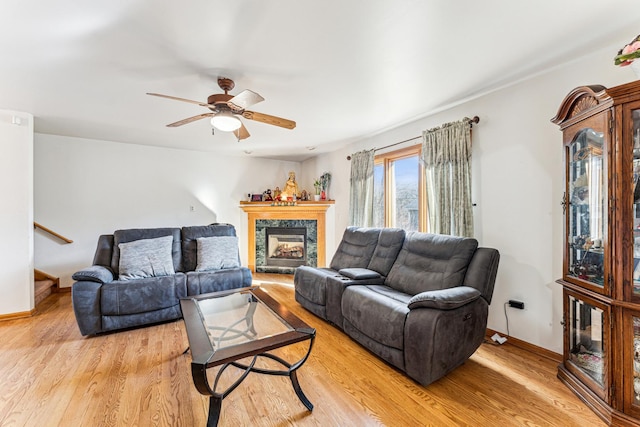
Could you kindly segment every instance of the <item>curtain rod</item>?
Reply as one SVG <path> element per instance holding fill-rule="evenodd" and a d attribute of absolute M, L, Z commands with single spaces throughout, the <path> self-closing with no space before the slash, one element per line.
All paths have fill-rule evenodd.
<path fill-rule="evenodd" d="M 411 141 L 422 138 L 422 136 L 419 136 L 411 138 L 398 142 L 382 147 L 378 148 L 374 148 L 374 152 L 388 148 Z M 474 123 L 477 124 L 480 120 L 478 116 L 474 116 L 471 120 L 470 118 L 468 124 L 472 127 Z M 351 161 L 351 156 L 347 156 L 347 160 Z"/>

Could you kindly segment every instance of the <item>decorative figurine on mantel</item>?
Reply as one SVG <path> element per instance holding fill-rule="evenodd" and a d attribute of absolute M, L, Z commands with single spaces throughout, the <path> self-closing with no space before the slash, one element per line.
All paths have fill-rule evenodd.
<path fill-rule="evenodd" d="M 284 188 L 281 193 L 285 193 L 288 197 L 292 197 L 297 198 L 299 195 L 298 185 L 297 185 L 295 177 L 295 172 L 291 171 L 289 173 L 289 177 L 285 184 Z"/>
<path fill-rule="evenodd" d="M 322 187 L 321 194 L 321 200 L 328 200 L 328 189 L 331 179 L 331 175 L 329 172 L 325 172 L 320 178 L 321 186 Z"/>

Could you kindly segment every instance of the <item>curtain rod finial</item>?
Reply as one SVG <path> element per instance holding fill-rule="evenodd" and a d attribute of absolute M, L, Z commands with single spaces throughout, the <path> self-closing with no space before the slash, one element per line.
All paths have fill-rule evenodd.
<path fill-rule="evenodd" d="M 471 124 L 475 123 L 475 124 L 479 123 L 480 119 L 478 116 L 475 116 L 471 119 L 470 119 L 469 123 Z"/>

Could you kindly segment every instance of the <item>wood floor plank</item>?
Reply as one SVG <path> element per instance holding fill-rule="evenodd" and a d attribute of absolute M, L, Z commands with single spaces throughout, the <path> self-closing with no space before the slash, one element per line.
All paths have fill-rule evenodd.
<path fill-rule="evenodd" d="M 418 425 L 441 426 L 463 425 L 484 426 L 604 426 L 602 422 L 556 378 L 556 362 L 509 345 L 498 346 L 486 343 L 462 366 L 429 387 L 421 386 L 378 358 L 337 329 L 304 309 L 294 301 L 291 276 L 255 274 L 255 281 L 292 312 L 316 329 L 317 333 L 311 356 L 297 374 L 303 391 L 315 406 L 313 412 L 307 411 L 295 394 L 288 378 L 252 374 L 223 401 L 220 426 L 411 426 Z M 40 304 L 35 317 L 0 322 L 0 426 L 205 426 L 209 399 L 197 393 L 191 377 L 190 354 L 182 354 L 188 344 L 183 322 L 179 321 L 92 337 L 82 337 L 76 326 L 69 293 L 55 293 Z M 305 342 L 278 350 L 277 354 L 290 361 L 297 360 L 306 353 Z"/>

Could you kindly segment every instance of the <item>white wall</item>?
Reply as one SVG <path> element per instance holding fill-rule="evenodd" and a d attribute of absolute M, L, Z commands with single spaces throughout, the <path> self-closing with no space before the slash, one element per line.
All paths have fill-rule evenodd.
<path fill-rule="evenodd" d="M 61 286 L 70 286 L 72 282 L 70 276 L 79 269 L 91 264 L 99 235 L 126 228 L 170 227 L 188 225 L 203 225 L 215 222 L 228 222 L 236 227 L 241 244 L 240 253 L 246 265 L 246 216 L 239 207 L 239 200 L 246 200 L 246 193 L 260 193 L 266 189 L 284 185 L 290 169 L 299 173 L 300 163 L 239 157 L 224 157 L 208 152 L 198 152 L 40 134 L 35 134 L 35 221 L 73 240 L 72 244 L 65 245 L 38 230 L 35 235 L 35 267 L 61 278 Z"/>
<path fill-rule="evenodd" d="M 337 198 L 335 217 L 336 233 L 335 238 L 338 242 L 348 221 L 349 165 L 346 156 L 362 149 L 380 147 L 420 135 L 422 131 L 447 122 L 478 115 L 481 121 L 473 129 L 473 188 L 475 233 L 481 245 L 496 248 L 501 252 L 501 260 L 487 327 L 506 333 L 507 329 L 503 304 L 510 299 L 524 300 L 525 310 L 508 309 L 510 335 L 558 353 L 562 353 L 562 292 L 555 280 L 561 277 L 562 262 L 563 218 L 561 203 L 563 191 L 562 141 L 559 129 L 550 122 L 567 93 L 579 85 L 601 84 L 609 87 L 635 80 L 632 70 L 613 66 L 612 58 L 619 47 L 612 46 L 574 62 L 562 64 L 557 68 L 509 87 L 489 93 L 395 129 L 355 143 L 348 147 L 302 163 L 305 176 L 316 176 L 328 169 L 333 175 L 331 196 Z"/>
<path fill-rule="evenodd" d="M 33 274 L 34 263 L 33 240 L 33 118 L 30 114 L 12 111 L 0 110 L 0 192 L 2 199 L 0 206 L 0 265 L 0 315 L 29 312 L 34 306 L 34 297 Z M 19 120 L 20 124 L 14 123 L 14 118 Z"/>
<path fill-rule="evenodd" d="M 233 223 L 238 229 L 242 244 L 246 246 L 246 218 L 237 205 L 247 192 L 258 192 L 283 184 L 290 169 L 296 171 L 301 188 L 311 189 L 312 180 L 327 170 L 333 175 L 329 195 L 337 202 L 328 215 L 336 230 L 327 239 L 329 261 L 348 223 L 349 167 L 346 156 L 364 148 L 380 147 L 420 135 L 423 130 L 464 117 L 478 115 L 481 120 L 473 131 L 473 177 L 476 235 L 481 245 L 498 248 L 502 256 L 487 327 L 507 333 L 503 305 L 509 298 L 525 301 L 525 310 L 508 309 L 511 336 L 557 352 L 562 350 L 561 324 L 562 310 L 561 288 L 554 281 L 561 276 L 562 254 L 562 210 L 560 205 L 563 189 L 561 133 L 550 121 L 565 95 L 576 86 L 588 84 L 618 85 L 634 79 L 631 70 L 612 66 L 612 58 L 619 46 L 612 46 L 506 88 L 471 98 L 467 101 L 384 133 L 354 143 L 343 149 L 298 164 L 245 157 L 218 157 L 212 154 L 35 134 L 35 220 L 76 241 L 71 245 L 61 245 L 38 232 L 35 237 L 35 267 L 61 277 L 63 286 L 70 285 L 70 274 L 91 262 L 98 234 L 109 233 L 119 228 L 191 225 L 216 221 Z M 247 248 L 243 246 L 240 253 L 245 257 Z M 192 204 L 196 212 L 188 211 Z"/>

